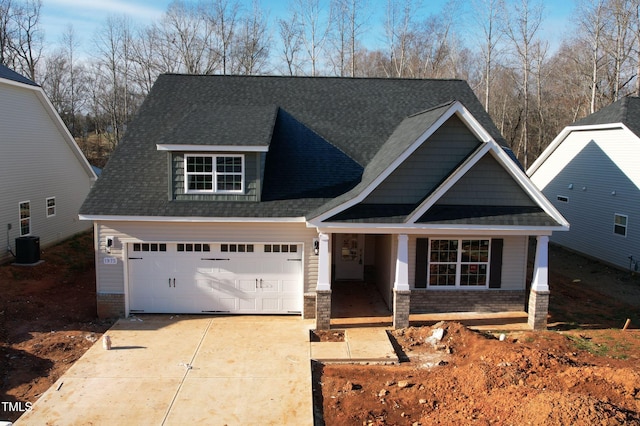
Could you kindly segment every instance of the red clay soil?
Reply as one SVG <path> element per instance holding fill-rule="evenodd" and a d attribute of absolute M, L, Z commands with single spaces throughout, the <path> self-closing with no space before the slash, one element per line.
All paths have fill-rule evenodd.
<path fill-rule="evenodd" d="M 637 305 L 626 304 L 595 289 L 605 285 L 608 292 L 618 284 L 626 292 L 624 300 L 635 301 L 634 294 L 640 294 L 640 279 L 563 251 L 551 250 L 552 285 L 549 323 L 553 332 L 507 332 L 504 341 L 497 339 L 498 334 L 481 334 L 456 323 L 445 323 L 394 331 L 391 336 L 403 361 L 397 366 L 315 365 L 315 381 L 318 425 L 358 425 L 505 424 L 640 425 L 640 319 Z M 96 319 L 93 236 L 88 232 L 42 252 L 44 263 L 31 267 L 0 265 L 0 420 L 14 420 L 64 373 L 113 323 Z M 424 341 L 438 326 L 445 330 L 444 338 L 435 346 Z M 631 328 L 625 332 L 620 330 L 626 318 L 631 318 Z"/>
<path fill-rule="evenodd" d="M 94 255 L 92 247 L 92 233 L 77 236 L 57 246 L 45 249 L 41 256 L 42 263 L 35 266 L 14 266 L 9 264 L 0 266 L 0 419 L 13 421 L 46 390 L 111 326 L 112 322 L 98 320 L 96 316 L 96 305 Z"/>

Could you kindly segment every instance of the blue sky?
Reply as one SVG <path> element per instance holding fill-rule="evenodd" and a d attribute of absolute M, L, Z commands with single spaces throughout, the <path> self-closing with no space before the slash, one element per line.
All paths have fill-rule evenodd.
<path fill-rule="evenodd" d="M 158 20 L 166 10 L 172 0 L 44 0 L 41 12 L 41 24 L 45 32 L 46 48 L 59 44 L 61 36 L 69 25 L 73 26 L 77 39 L 82 43 L 81 50 L 90 50 L 91 40 L 104 23 L 106 18 L 111 15 L 126 15 L 136 24 L 146 24 Z M 543 33 L 553 47 L 557 47 L 559 40 L 565 36 L 564 30 L 567 26 L 565 20 L 569 18 L 574 7 L 574 2 L 570 1 L 545 0 L 545 17 Z M 369 25 L 369 37 L 368 48 L 380 40 L 379 29 L 387 0 L 367 0 L 373 10 Z M 268 12 L 269 19 L 273 22 L 276 18 L 286 16 L 288 0 L 260 0 L 263 9 Z M 429 15 L 440 11 L 446 0 L 424 0 L 421 12 L 425 18 Z M 248 10 L 251 6 L 251 0 L 240 0 Z M 278 38 L 276 33 L 273 38 Z"/>

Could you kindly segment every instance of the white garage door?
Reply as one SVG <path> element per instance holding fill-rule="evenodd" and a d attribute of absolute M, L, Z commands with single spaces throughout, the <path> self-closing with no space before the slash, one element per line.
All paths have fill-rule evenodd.
<path fill-rule="evenodd" d="M 160 313 L 221 313 L 276 314 L 301 312 L 303 301 L 302 246 L 298 244 L 194 243 L 131 243 L 128 248 L 129 294 L 129 308 L 131 312 Z"/>

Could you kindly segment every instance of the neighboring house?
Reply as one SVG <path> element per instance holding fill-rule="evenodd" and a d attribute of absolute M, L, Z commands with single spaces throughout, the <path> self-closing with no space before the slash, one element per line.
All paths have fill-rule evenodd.
<path fill-rule="evenodd" d="M 621 268 L 640 269 L 640 98 L 631 97 L 620 100 L 590 115 L 563 129 L 531 167 L 528 172 L 532 180 L 572 225 L 569 232 L 553 234 L 552 242 Z"/>
<path fill-rule="evenodd" d="M 317 329 L 329 328 L 333 282 L 340 280 L 364 280 L 375 284 L 393 312 L 395 327 L 407 326 L 410 312 L 491 311 L 523 310 L 528 296 L 526 281 L 528 237 L 539 237 L 529 313 L 533 328 L 546 325 L 548 293 L 547 276 L 547 240 L 553 231 L 567 229 L 568 224 L 499 145 L 500 134 L 465 81 L 454 80 L 422 80 L 164 75 L 160 76 L 81 209 L 81 218 L 94 221 L 97 252 L 97 297 L 100 316 L 148 312 L 195 313 L 301 313 L 306 318 L 315 318 Z"/>
<path fill-rule="evenodd" d="M 0 181 L 2 185 L 0 192 L 0 221 L 2 240 L 0 252 L 0 263 L 15 260 L 11 253 L 16 254 L 16 239 L 23 241 L 31 239 L 39 249 L 91 228 L 86 222 L 79 220 L 78 211 L 96 178 L 94 172 L 40 86 L 0 64 Z"/>

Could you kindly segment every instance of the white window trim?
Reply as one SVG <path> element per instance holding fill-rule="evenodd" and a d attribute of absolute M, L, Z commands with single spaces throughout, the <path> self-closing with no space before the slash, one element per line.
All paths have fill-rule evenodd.
<path fill-rule="evenodd" d="M 243 194 L 245 186 L 245 156 L 242 154 L 185 154 L 183 163 L 184 171 L 184 190 L 185 194 Z M 240 190 L 217 190 L 217 180 L 216 159 L 219 157 L 241 157 L 241 172 L 239 173 L 241 177 L 241 186 Z M 212 178 L 212 190 L 193 190 L 189 189 L 189 181 L 188 177 L 190 174 L 187 170 L 187 160 L 192 157 L 207 157 L 212 158 L 212 170 L 211 174 Z M 203 173 L 191 173 L 194 174 L 205 174 Z"/>
<path fill-rule="evenodd" d="M 45 203 L 45 209 L 46 217 L 48 218 L 56 216 L 57 205 L 56 204 L 56 197 L 47 197 Z M 54 205 L 50 206 L 49 205 L 49 201 L 52 200 Z M 49 212 L 50 207 L 51 208 L 53 209 L 53 213 L 51 215 Z"/>
<path fill-rule="evenodd" d="M 477 237 L 438 237 L 436 238 L 429 238 L 429 241 L 427 253 L 427 272 L 426 276 L 427 282 L 427 289 L 438 290 L 451 290 L 455 289 L 458 290 L 462 289 L 467 290 L 480 290 L 489 288 L 491 263 L 491 254 L 492 238 Z M 469 285 L 462 286 L 460 283 L 462 272 L 462 251 L 461 249 L 463 240 L 479 241 L 486 240 L 489 242 L 488 249 L 488 255 L 486 265 L 486 279 L 484 285 Z M 458 240 L 458 245 L 456 263 L 456 272 L 455 285 L 431 285 L 430 280 L 431 276 L 430 271 L 430 266 L 433 264 L 449 264 L 454 262 L 431 262 L 431 242 L 434 240 Z M 485 262 L 464 262 L 464 264 L 485 264 Z"/>
<path fill-rule="evenodd" d="M 18 215 L 19 219 L 18 223 L 19 229 L 19 234 L 22 238 L 22 236 L 27 236 L 31 234 L 31 205 L 30 200 L 25 200 L 27 201 L 23 201 L 19 202 L 18 211 L 19 209 Z M 27 203 L 28 205 L 29 216 L 24 218 L 21 216 L 22 210 L 22 204 L 24 204 Z M 22 221 L 26 219 L 27 221 L 28 219 L 28 231 L 27 233 L 23 233 L 22 225 Z"/>
<path fill-rule="evenodd" d="M 628 215 L 621 214 L 617 213 L 614 213 L 614 217 L 613 230 L 614 235 L 625 238 L 627 237 L 629 221 L 628 216 Z M 616 218 L 619 217 L 624 217 L 625 219 L 625 225 L 621 225 L 616 223 Z M 624 230 L 624 234 L 620 234 L 615 231 L 616 230 L 616 226 L 622 226 Z"/>

